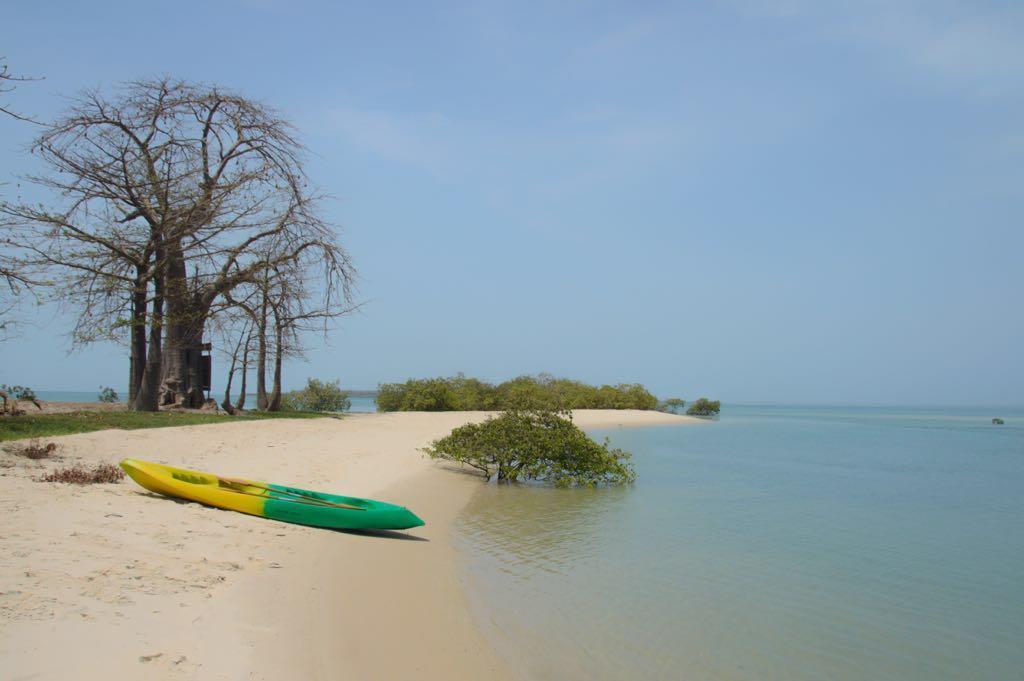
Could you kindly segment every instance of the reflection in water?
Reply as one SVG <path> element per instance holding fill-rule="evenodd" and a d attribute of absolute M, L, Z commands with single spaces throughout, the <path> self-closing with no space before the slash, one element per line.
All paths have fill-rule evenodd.
<path fill-rule="evenodd" d="M 609 512 L 622 503 L 629 491 L 624 489 L 557 489 L 538 486 L 489 484 L 476 495 L 464 512 L 460 528 L 466 535 L 472 536 L 476 548 L 490 555 L 498 568 L 517 579 L 528 580 L 540 571 L 556 574 L 564 574 L 582 561 L 593 559 L 598 545 L 592 540 Z"/>
<path fill-rule="evenodd" d="M 1024 531 L 1024 414 L 1003 409 L 1007 427 L 992 427 L 982 414 L 794 409 L 733 410 L 721 422 L 707 426 L 621 430 L 608 433 L 616 445 L 633 451 L 640 478 L 634 488 L 585 490 L 493 485 L 482 488 L 455 527 L 483 622 L 514 667 L 526 677 L 546 679 L 776 679 L 852 681 L 856 679 L 947 680 L 1024 678 Z"/>

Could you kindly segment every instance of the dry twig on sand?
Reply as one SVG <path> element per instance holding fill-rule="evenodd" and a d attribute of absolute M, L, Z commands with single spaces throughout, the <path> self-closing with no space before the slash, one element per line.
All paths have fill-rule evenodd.
<path fill-rule="evenodd" d="M 100 463 L 89 469 L 77 464 L 70 467 L 58 469 L 41 477 L 38 481 L 45 482 L 58 482 L 78 484 L 118 483 L 125 477 L 124 472 L 117 466 L 107 463 Z"/>
<path fill-rule="evenodd" d="M 58 444 L 53 442 L 43 443 L 37 438 L 32 438 L 29 442 L 24 444 L 16 443 L 4 446 L 4 451 L 14 455 L 34 460 L 47 459 L 51 457 L 59 448 Z"/>

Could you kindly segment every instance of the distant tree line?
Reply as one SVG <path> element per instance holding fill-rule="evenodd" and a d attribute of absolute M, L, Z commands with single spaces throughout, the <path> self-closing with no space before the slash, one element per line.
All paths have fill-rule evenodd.
<path fill-rule="evenodd" d="M 651 410 L 657 407 L 658 399 L 641 384 L 627 384 L 594 386 L 578 381 L 545 375 L 533 376 L 521 376 L 496 385 L 460 374 L 454 377 L 409 380 L 404 383 L 380 384 L 377 397 L 377 409 L 382 412 L 405 411 L 554 410 L 581 409 L 632 409 Z"/>
<path fill-rule="evenodd" d="M 23 179 L 48 195 L 47 201 L 0 200 L 0 281 L 7 296 L 25 293 L 57 301 L 78 316 L 72 337 L 75 345 L 110 340 L 126 343 L 129 357 L 128 404 L 133 410 L 152 411 L 165 404 L 196 408 L 204 402 L 202 352 L 209 350 L 211 334 L 218 334 L 229 365 L 225 408 L 232 412 L 244 405 L 230 403 L 231 383 L 238 374 L 245 394 L 245 375 L 252 369 L 256 374 L 258 408 L 273 410 L 281 408 L 282 361 L 303 353 L 303 335 L 352 310 L 353 265 L 338 240 L 336 228 L 321 216 L 322 195 L 312 188 L 304 168 L 304 151 L 290 123 L 264 104 L 219 87 L 165 78 L 127 83 L 110 93 L 92 89 L 77 96 L 59 117 L 42 125 L 30 148 L 45 170 Z M 10 321 L 10 300 L 0 295 L 0 330 Z M 10 92 L 11 76 L 0 67 L 0 93 Z"/>

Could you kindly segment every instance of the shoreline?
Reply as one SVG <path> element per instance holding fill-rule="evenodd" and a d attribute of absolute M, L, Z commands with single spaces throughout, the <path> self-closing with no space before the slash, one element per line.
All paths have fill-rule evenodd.
<path fill-rule="evenodd" d="M 338 678 L 504 679 L 508 671 L 470 613 L 450 533 L 451 523 L 481 483 L 480 477 L 428 459 L 417 450 L 459 425 L 486 417 L 486 412 L 407 412 L 383 414 L 352 414 L 343 419 L 279 420 L 128 431 L 104 431 L 49 438 L 62 445 L 62 462 L 35 462 L 3 454 L 0 472 L 0 531 L 10 558 L 0 569 L 0 661 L 12 678 L 215 678 L 219 679 Z M 286 524 L 151 495 L 130 482 L 81 487 L 34 481 L 41 473 L 58 465 L 117 461 L 131 455 L 188 467 L 380 499 L 410 506 L 428 525 L 408 532 L 373 535 L 337 532 Z M 628 427 L 697 421 L 658 412 L 598 410 L 574 412 L 574 421 L 583 428 Z"/>

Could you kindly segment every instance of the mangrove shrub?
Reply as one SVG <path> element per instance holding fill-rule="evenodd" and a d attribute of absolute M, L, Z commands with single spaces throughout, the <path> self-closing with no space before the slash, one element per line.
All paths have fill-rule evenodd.
<path fill-rule="evenodd" d="M 686 413 L 693 416 L 714 416 L 719 414 L 720 410 L 720 401 L 716 400 L 714 401 L 701 397 L 693 402 Z"/>
<path fill-rule="evenodd" d="M 100 386 L 100 390 L 97 397 L 97 401 L 104 403 L 115 403 L 119 402 L 119 395 L 113 388 L 109 387 Z"/>
<path fill-rule="evenodd" d="M 433 458 L 458 462 L 479 470 L 489 480 L 493 475 L 500 481 L 545 481 L 560 487 L 628 484 L 635 480 L 636 474 L 629 461 L 632 455 L 619 449 L 610 448 L 607 438 L 603 443 L 595 442 L 573 423 L 566 412 L 538 410 L 508 410 L 483 422 L 461 426 L 423 450 Z"/>
<path fill-rule="evenodd" d="M 340 412 L 347 411 L 351 405 L 348 395 L 341 389 L 339 380 L 328 382 L 310 378 L 305 387 L 300 390 L 288 392 L 282 395 L 282 409 L 286 411 L 332 412 Z"/>
<path fill-rule="evenodd" d="M 641 384 L 627 384 L 595 386 L 568 379 L 555 378 L 547 375 L 518 377 L 496 385 L 460 374 L 449 378 L 414 379 L 401 383 L 380 385 L 377 399 L 378 411 L 404 411 L 503 410 L 639 409 L 648 410 L 658 407 L 658 399 Z"/>
<path fill-rule="evenodd" d="M 679 414 L 685 406 L 685 400 L 678 398 L 669 398 L 659 403 L 656 410 L 668 413 Z"/>

